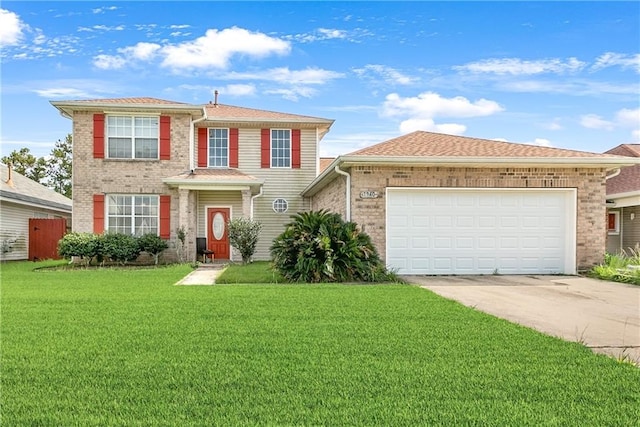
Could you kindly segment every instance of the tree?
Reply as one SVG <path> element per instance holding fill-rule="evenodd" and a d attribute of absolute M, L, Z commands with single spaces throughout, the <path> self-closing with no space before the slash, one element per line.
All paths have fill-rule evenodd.
<path fill-rule="evenodd" d="M 36 182 L 44 185 L 67 197 L 72 198 L 72 135 L 68 134 L 64 140 L 58 140 L 48 156 L 42 157 L 36 157 L 31 153 L 29 148 L 23 148 L 13 151 L 7 156 L 2 157 L 0 161 L 5 164 L 11 164 L 13 170 Z"/>
<path fill-rule="evenodd" d="M 29 148 L 24 147 L 19 150 L 14 150 L 7 156 L 2 157 L 1 162 L 8 165 L 11 164 L 12 169 L 28 178 L 41 184 L 46 176 L 47 161 L 44 158 L 35 156 L 31 153 Z"/>
<path fill-rule="evenodd" d="M 47 185 L 52 188 L 57 192 L 71 198 L 72 196 L 72 135 L 68 134 L 64 141 L 58 140 L 51 152 L 47 164 Z"/>

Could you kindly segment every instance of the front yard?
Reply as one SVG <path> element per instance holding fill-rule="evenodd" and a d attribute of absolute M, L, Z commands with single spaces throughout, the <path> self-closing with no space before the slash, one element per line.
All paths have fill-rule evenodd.
<path fill-rule="evenodd" d="M 183 265 L 142 270 L 32 270 L 34 263 L 2 264 L 1 339 L 2 425 L 516 425 L 635 425 L 640 417 L 640 368 L 594 353 L 580 345 L 561 341 L 442 299 L 429 291 L 409 285 L 260 285 L 172 286 L 191 270 Z"/>

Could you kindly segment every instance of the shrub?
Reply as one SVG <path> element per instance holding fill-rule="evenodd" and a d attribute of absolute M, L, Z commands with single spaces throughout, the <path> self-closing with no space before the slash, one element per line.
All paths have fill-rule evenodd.
<path fill-rule="evenodd" d="M 148 233 L 141 236 L 138 239 L 137 238 L 140 250 L 148 253 L 154 257 L 154 261 L 155 265 L 158 265 L 160 255 L 164 250 L 168 248 L 167 242 L 155 234 Z"/>
<path fill-rule="evenodd" d="M 338 214 L 322 210 L 299 213 L 293 216 L 293 221 L 286 226 L 286 230 L 274 240 L 271 250 L 273 265 L 289 281 L 319 282 L 378 281 L 393 280 L 393 275 L 387 272 L 369 236 L 358 229 L 354 222 L 344 222 Z"/>
<path fill-rule="evenodd" d="M 141 250 L 137 238 L 131 235 L 116 233 L 109 233 L 104 235 L 103 240 L 103 255 L 108 258 L 123 265 L 130 261 L 135 260 L 140 254 Z"/>
<path fill-rule="evenodd" d="M 100 262 L 101 261 L 103 250 L 103 236 L 98 234 L 73 232 L 65 235 L 58 243 L 58 254 L 65 259 L 70 259 L 75 256 L 84 261 L 87 265 L 91 263 L 92 259 L 96 256 Z"/>
<path fill-rule="evenodd" d="M 244 265 L 245 264 L 249 263 L 255 251 L 258 242 L 259 234 L 262 228 L 262 223 L 248 218 L 240 217 L 230 220 L 228 223 L 228 229 L 230 244 L 238 250 L 241 254 Z"/>

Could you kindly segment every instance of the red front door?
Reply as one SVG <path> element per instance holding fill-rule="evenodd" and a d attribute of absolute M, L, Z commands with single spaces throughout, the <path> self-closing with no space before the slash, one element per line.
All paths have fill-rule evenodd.
<path fill-rule="evenodd" d="M 230 208 L 207 208 L 207 239 L 208 249 L 214 252 L 214 258 L 217 260 L 228 260 L 230 257 L 230 249 L 227 224 L 228 224 L 230 213 Z"/>

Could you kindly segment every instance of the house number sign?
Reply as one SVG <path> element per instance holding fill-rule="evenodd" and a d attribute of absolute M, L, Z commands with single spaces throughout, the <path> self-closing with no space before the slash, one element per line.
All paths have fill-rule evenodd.
<path fill-rule="evenodd" d="M 360 198 L 365 199 L 373 199 L 378 198 L 378 192 L 374 191 L 364 191 L 360 192 Z"/>

